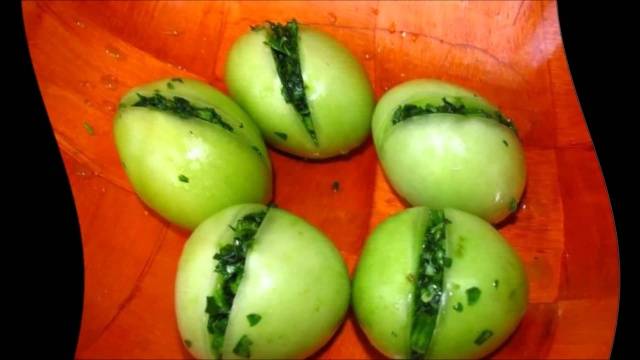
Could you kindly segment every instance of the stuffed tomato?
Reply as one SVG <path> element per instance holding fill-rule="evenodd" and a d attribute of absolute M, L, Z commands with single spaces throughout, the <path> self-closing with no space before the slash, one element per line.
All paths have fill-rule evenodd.
<path fill-rule="evenodd" d="M 387 219 L 377 227 L 367 241 L 356 269 L 353 286 L 353 305 L 358 322 L 372 344 L 385 355 L 394 358 L 430 359 L 443 358 L 449 359 L 480 358 L 490 353 L 502 344 L 515 329 L 525 313 L 528 300 L 528 285 L 523 265 L 518 256 L 501 235 L 488 223 L 476 216 L 454 209 L 436 210 L 423 207 L 415 207 L 404 211 Z"/>
<path fill-rule="evenodd" d="M 271 199 L 272 183 L 271 166 L 267 151 L 259 130 L 246 113 L 229 98 L 209 85 L 196 80 L 173 78 L 150 83 L 130 90 L 122 99 L 114 123 L 115 144 L 122 164 L 135 191 L 146 204 L 169 221 L 185 228 L 192 229 L 210 215 L 231 205 L 250 202 L 267 202 Z"/>
<path fill-rule="evenodd" d="M 471 91 L 455 85 L 435 80 L 414 80 L 399 85 L 383 95 L 375 109 L 372 126 L 373 137 L 377 153 L 384 171 L 394 189 L 412 205 L 439 208 L 451 207 L 475 214 L 492 223 L 497 223 L 516 210 L 525 187 L 526 171 L 524 152 L 514 125 L 495 106 Z"/>
<path fill-rule="evenodd" d="M 283 210 L 258 204 L 244 204 L 228 208 L 214 215 L 200 225 L 185 244 L 179 263 L 175 288 L 175 302 L 179 330 L 188 349 L 195 358 L 244 358 L 267 359 L 303 358 L 314 353 L 330 339 L 340 324 L 349 305 L 350 285 L 347 268 L 340 254 L 330 240 L 317 229 L 302 219 Z"/>
<path fill-rule="evenodd" d="M 255 120 L 260 127 L 268 143 L 278 149 L 303 158 L 322 159 L 348 153 L 362 143 L 369 134 L 374 102 L 373 91 L 363 68 L 349 50 L 329 35 L 306 26 L 300 26 L 294 19 L 285 24 L 267 23 L 252 30 L 238 39 L 231 48 L 226 65 L 225 78 L 230 94 Z"/>

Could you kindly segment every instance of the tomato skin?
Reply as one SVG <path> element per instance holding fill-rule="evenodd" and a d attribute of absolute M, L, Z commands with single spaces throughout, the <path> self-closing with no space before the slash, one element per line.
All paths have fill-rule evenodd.
<path fill-rule="evenodd" d="M 349 305 L 350 283 L 347 268 L 340 254 L 331 241 L 321 232 L 303 219 L 282 209 L 270 208 L 255 236 L 254 243 L 247 255 L 244 274 L 234 300 L 225 334 L 222 358 L 239 358 L 232 350 L 244 334 L 251 339 L 251 358 L 283 359 L 308 357 L 325 345 L 336 331 L 344 318 Z M 203 222 L 194 232 L 185 244 L 179 263 L 176 281 L 176 312 L 180 333 L 191 345 L 188 349 L 195 358 L 205 358 L 213 356 L 207 331 L 206 297 L 210 296 L 219 279 L 213 271 L 215 264 L 213 256 L 223 245 L 230 242 L 233 235 L 229 225 L 246 214 L 266 209 L 262 204 L 241 204 L 222 210 Z M 251 326 L 246 318 L 247 314 L 258 314 L 262 318 L 257 325 Z"/>
<path fill-rule="evenodd" d="M 214 213 L 231 205 L 247 202 L 267 202 L 271 199 L 272 185 L 271 164 L 259 131 L 247 114 L 234 102 L 216 89 L 199 81 L 187 79 L 163 79 L 133 89 L 123 97 L 114 121 L 114 133 L 116 148 L 126 173 L 135 191 L 144 203 L 170 222 L 187 229 L 193 229 L 203 220 Z M 138 99 L 137 93 L 149 97 L 156 91 L 168 98 L 179 96 L 200 107 L 212 107 L 234 130 L 229 131 L 218 125 L 194 118 L 181 118 L 173 114 L 149 108 L 132 106 Z"/>
<path fill-rule="evenodd" d="M 481 358 L 498 348 L 515 330 L 525 313 L 528 300 L 528 282 L 522 261 L 506 240 L 489 223 L 474 215 L 454 209 L 445 209 L 445 217 L 451 221 L 447 228 L 445 244 L 447 256 L 452 259 L 451 267 L 445 270 L 443 292 L 434 334 L 425 358 Z M 366 242 L 354 275 L 353 286 L 353 308 L 359 324 L 373 345 L 384 354 L 392 358 L 408 358 L 410 354 L 410 338 L 415 287 L 411 279 L 417 269 L 425 229 L 429 215 L 427 207 L 413 207 L 390 217 L 377 226 Z M 481 292 L 477 302 L 470 305 L 466 291 L 476 286 Z M 491 335 L 484 341 L 478 341 L 484 330 L 491 330 Z M 461 306 L 457 312 L 458 302 Z"/>
<path fill-rule="evenodd" d="M 433 80 L 414 80 L 400 85 L 383 95 L 375 110 L 372 127 L 375 146 L 383 169 L 393 188 L 413 206 L 428 206 L 437 208 L 452 207 L 475 214 L 492 223 L 500 222 L 514 211 L 523 193 L 526 182 L 526 167 L 523 147 L 514 131 L 495 120 L 479 115 L 465 115 L 440 113 L 415 116 L 394 125 L 390 122 L 394 112 L 400 105 L 413 104 L 422 106 L 427 103 L 435 104 L 444 97 L 461 99 L 466 105 L 489 112 L 498 111 L 490 103 L 470 91 L 451 84 Z"/>
<path fill-rule="evenodd" d="M 279 150 L 301 157 L 312 159 L 323 159 L 345 154 L 362 144 L 369 135 L 374 103 L 373 89 L 362 66 L 348 49 L 327 34 L 304 26 L 300 26 L 299 37 L 299 51 L 306 96 L 319 145 L 315 145 L 292 105 L 286 103 L 281 92 L 282 86 L 270 48 L 266 44 L 266 30 L 251 31 L 237 39 L 230 51 L 225 70 L 225 81 L 228 85 L 230 94 L 256 121 L 268 143 Z M 286 140 L 275 134 L 286 133 Z"/>

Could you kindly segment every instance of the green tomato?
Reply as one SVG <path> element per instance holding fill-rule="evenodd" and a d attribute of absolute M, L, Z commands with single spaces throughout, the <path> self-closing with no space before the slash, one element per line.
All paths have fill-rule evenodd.
<path fill-rule="evenodd" d="M 348 49 L 327 34 L 302 26 L 298 33 L 298 53 L 305 94 L 311 114 L 311 120 L 317 136 L 318 144 L 314 143 L 303 123 L 301 115 L 297 113 L 293 105 L 286 102 L 283 93 L 283 87 L 270 46 L 266 44 L 269 31 L 265 28 L 256 29 L 240 37 L 231 48 L 225 70 L 225 79 L 232 97 L 255 119 L 269 144 L 285 152 L 305 158 L 323 159 L 347 153 L 364 142 L 369 133 L 374 103 L 373 91 L 363 68 Z"/>
<path fill-rule="evenodd" d="M 500 222 L 516 209 L 523 192 L 526 180 L 526 171 L 523 147 L 514 130 L 486 114 L 495 114 L 498 110 L 486 100 L 463 88 L 435 80 L 415 80 L 398 85 L 383 96 L 375 109 L 372 127 L 374 141 L 381 164 L 393 188 L 414 206 L 422 205 L 437 208 L 449 207 L 456 208 L 475 214 L 492 223 Z M 464 106 L 465 111 L 438 112 L 415 115 L 393 124 L 394 113 L 401 105 L 436 106 L 443 104 L 443 97 L 455 104 Z"/>
<path fill-rule="evenodd" d="M 281 209 L 270 208 L 256 233 L 253 244 L 248 251 L 243 275 L 232 305 L 222 347 L 222 358 L 240 358 L 233 349 L 244 336 L 251 340 L 250 357 L 271 359 L 304 358 L 319 350 L 333 335 L 342 321 L 349 305 L 350 285 L 347 268 L 340 254 L 330 240 L 317 229 L 302 219 Z M 211 338 L 207 330 L 207 296 L 211 295 L 222 278 L 213 272 L 217 261 L 212 258 L 225 245 L 232 241 L 233 232 L 230 227 L 236 220 L 249 213 L 265 210 L 266 206 L 258 204 L 244 204 L 227 208 L 204 221 L 194 232 L 185 244 L 178 266 L 175 291 L 175 303 L 179 330 L 191 354 L 197 358 L 214 358 L 216 354 L 211 347 Z M 260 321 L 252 326 L 247 317 L 250 313 L 259 315 Z"/>
<path fill-rule="evenodd" d="M 147 205 L 169 221 L 184 228 L 193 229 L 203 220 L 218 211 L 234 204 L 250 202 L 267 202 L 271 199 L 272 185 L 271 166 L 266 148 L 257 127 L 243 110 L 229 98 L 210 86 L 199 81 L 186 79 L 165 79 L 132 89 L 122 98 L 114 123 L 115 144 L 125 171 L 135 191 Z M 206 109 L 214 109 L 226 126 L 200 119 L 210 117 L 212 112 Z M 146 97 L 147 103 L 143 104 L 139 95 Z M 174 100 L 174 96 L 187 101 Z"/>
<path fill-rule="evenodd" d="M 444 209 L 444 215 L 451 222 L 446 227 L 446 237 L 444 241 L 445 255 L 451 259 L 451 265 L 444 270 L 443 294 L 440 299 L 435 328 L 425 358 L 435 359 L 440 358 L 481 358 L 498 348 L 516 328 L 525 312 L 528 298 L 528 286 L 523 264 L 509 244 L 489 223 L 474 215 L 453 209 Z M 356 269 L 353 282 L 353 306 L 358 322 L 373 345 L 385 355 L 392 358 L 410 358 L 410 338 L 414 314 L 415 282 L 416 273 L 429 212 L 424 206 L 406 210 L 387 219 L 377 227 L 367 241 Z"/>

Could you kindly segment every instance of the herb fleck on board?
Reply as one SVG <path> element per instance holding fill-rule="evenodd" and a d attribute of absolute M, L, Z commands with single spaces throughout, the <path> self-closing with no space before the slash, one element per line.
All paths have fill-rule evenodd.
<path fill-rule="evenodd" d="M 83 126 L 86 132 L 91 136 L 92 136 L 96 133 L 95 132 L 92 126 L 92 125 L 85 121 L 84 123 L 83 121 Z"/>

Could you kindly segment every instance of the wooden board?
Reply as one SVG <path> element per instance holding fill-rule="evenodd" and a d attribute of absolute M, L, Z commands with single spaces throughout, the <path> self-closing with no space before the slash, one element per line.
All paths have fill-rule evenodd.
<path fill-rule="evenodd" d="M 524 142 L 529 176 L 524 200 L 517 215 L 499 228 L 525 261 L 531 289 L 529 310 L 514 336 L 492 356 L 496 358 L 608 358 L 614 335 L 619 298 L 619 264 L 616 235 L 609 200 L 597 158 L 574 91 L 563 49 L 555 2 L 473 2 L 125 2 L 85 1 L 81 2 L 23 2 L 24 17 L 33 64 L 71 184 L 81 226 L 85 266 L 84 309 L 77 358 L 136 358 L 173 359 L 190 357 L 181 344 L 174 313 L 173 292 L 177 260 L 188 233 L 175 228 L 146 208 L 134 193 L 118 161 L 112 134 L 112 120 L 120 97 L 132 86 L 164 77 L 179 76 L 198 78 L 226 91 L 222 78 L 226 55 L 233 41 L 251 25 L 268 19 L 282 21 L 294 18 L 322 29 L 345 43 L 364 65 L 379 97 L 390 87 L 412 78 L 433 77 L 454 81 L 477 91 L 501 107 L 516 123 Z M 364 240 L 377 223 L 405 207 L 385 181 L 370 140 L 348 157 L 316 163 L 308 163 L 271 151 L 275 174 L 275 202 L 322 229 L 336 243 L 352 272 Z M 357 359 L 381 357 L 366 341 L 351 313 L 335 338 L 315 357 Z M 340 181 L 340 192 L 332 192 L 332 181 Z M 85 129 L 85 123 L 93 127 L 93 135 Z"/>

